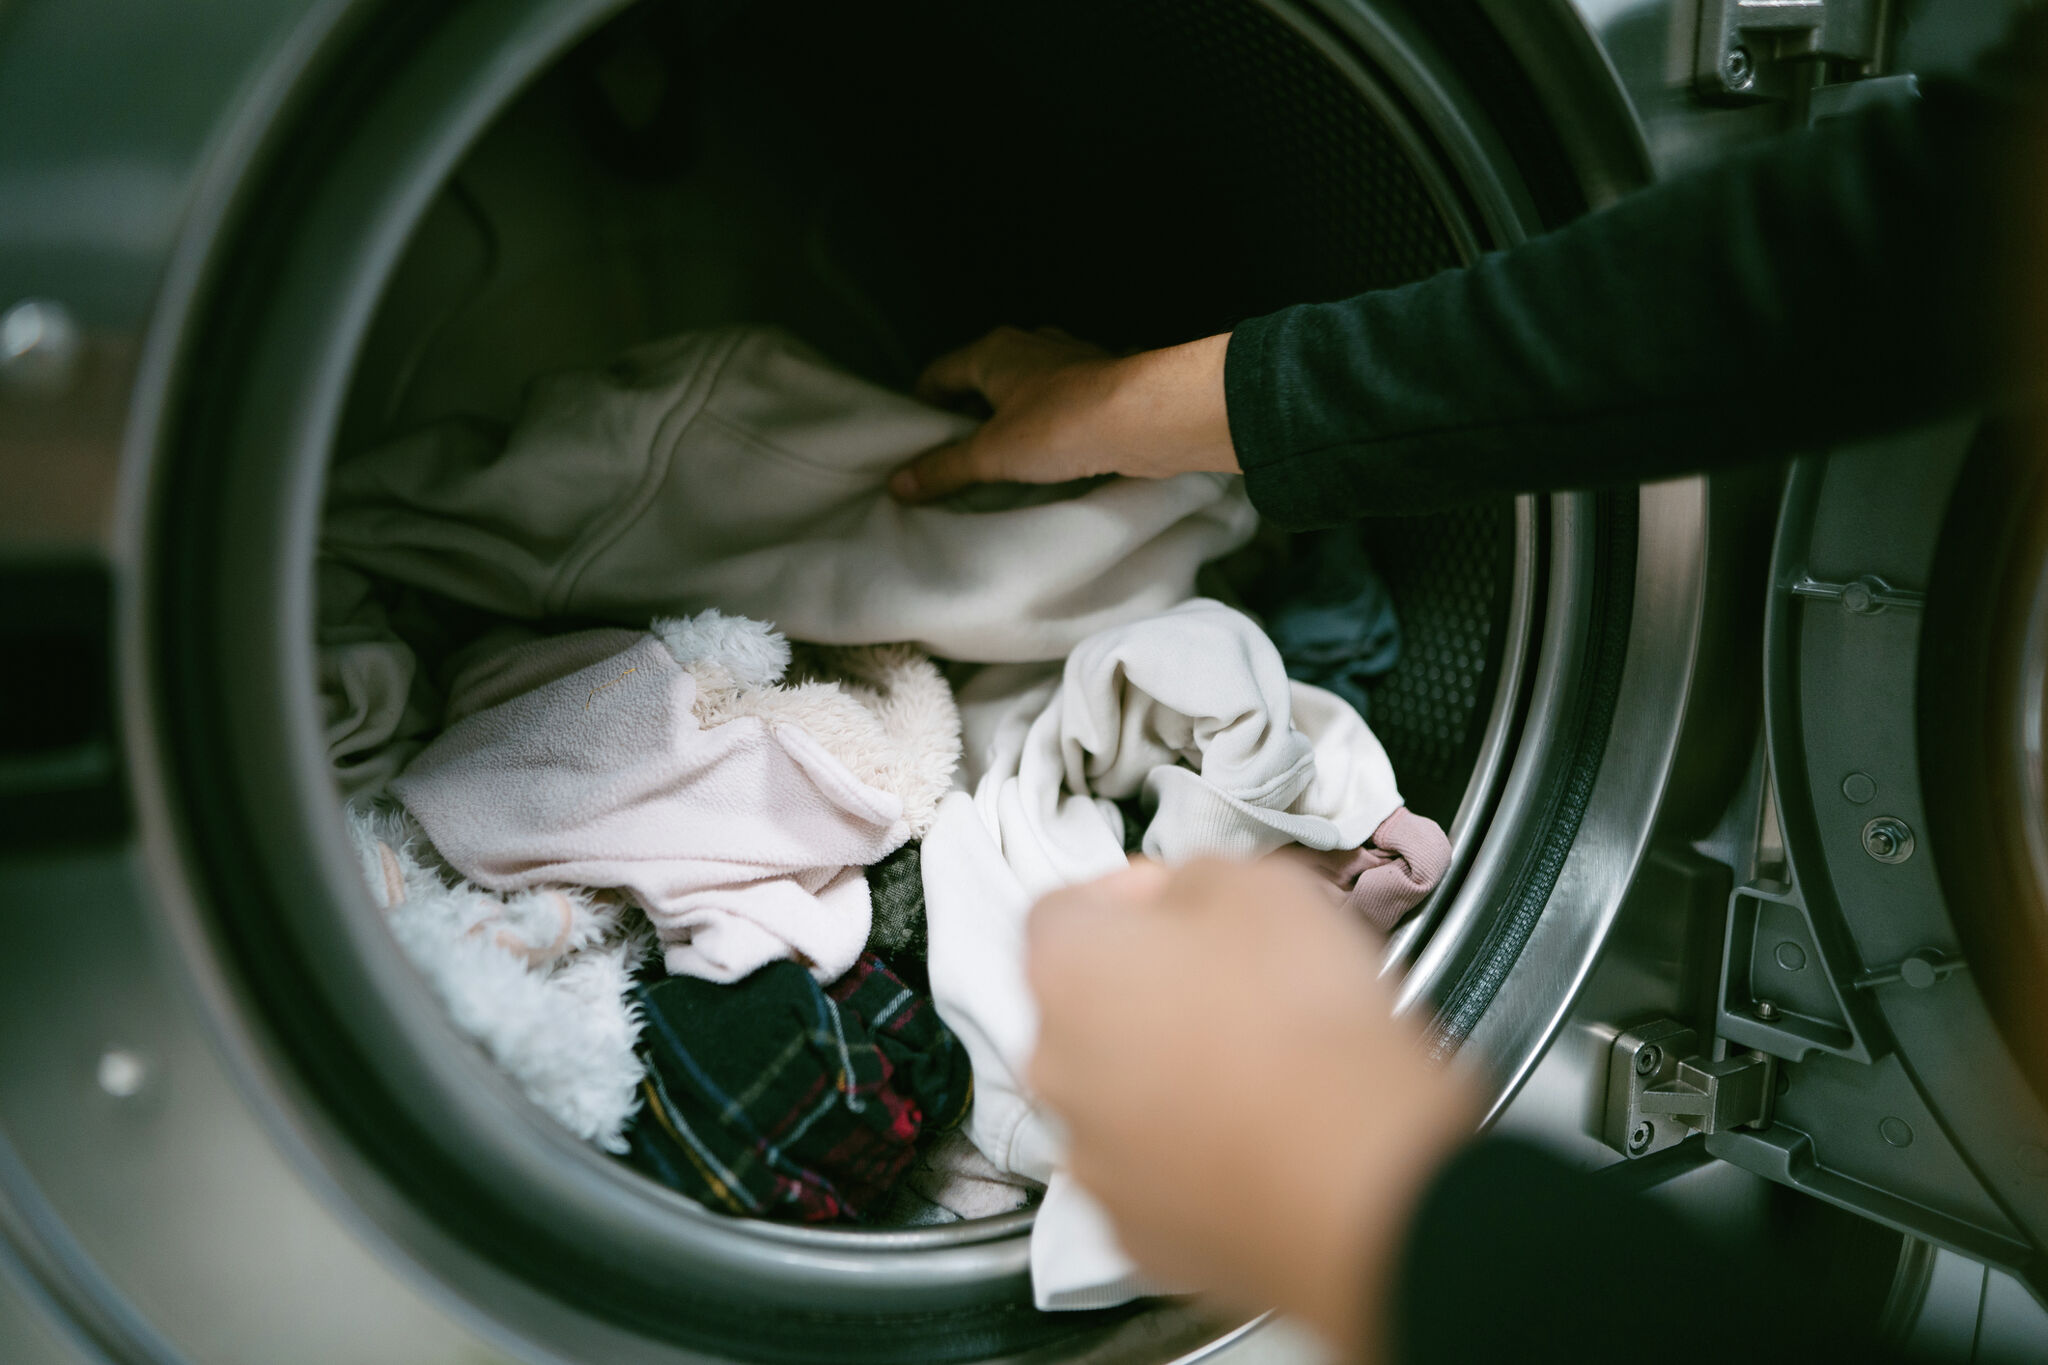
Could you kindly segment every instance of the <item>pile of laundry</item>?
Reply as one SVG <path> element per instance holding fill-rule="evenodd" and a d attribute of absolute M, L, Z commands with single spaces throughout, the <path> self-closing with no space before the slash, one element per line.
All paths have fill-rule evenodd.
<path fill-rule="evenodd" d="M 510 431 L 450 420 L 341 461 L 332 472 L 319 578 L 319 663 L 329 754 L 373 899 L 453 1019 L 534 1102 L 574 1132 L 713 1210 L 745 1217 L 903 1224 L 990 1216 L 1037 1203 L 1030 1262 L 1040 1308 L 1104 1307 L 1146 1292 L 1092 1199 L 1062 1173 L 1059 1128 L 1022 1083 L 1037 1024 L 1022 965 L 1023 916 L 1045 892 L 1117 869 L 1136 851 L 1157 859 L 1301 857 L 1322 873 L 1333 901 L 1385 929 L 1425 898 L 1450 861 L 1442 830 L 1404 808 L 1388 759 L 1362 716 L 1365 681 L 1393 664 L 1399 638 L 1390 603 L 1353 537 L 1262 537 L 1238 480 L 1215 475 L 982 489 L 944 506 L 905 508 L 886 496 L 886 476 L 909 455 L 964 435 L 973 423 L 846 375 L 780 331 L 739 328 L 688 334 L 631 352 L 605 369 L 538 380 Z M 1278 585 L 1286 597 L 1256 619 L 1244 605 Z"/>

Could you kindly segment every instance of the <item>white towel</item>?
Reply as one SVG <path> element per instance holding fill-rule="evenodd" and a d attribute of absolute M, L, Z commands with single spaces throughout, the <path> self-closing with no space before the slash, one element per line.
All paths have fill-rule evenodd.
<path fill-rule="evenodd" d="M 886 494 L 886 478 L 903 460 L 972 431 L 972 422 L 854 378 L 776 329 L 742 328 L 690 333 L 633 351 L 606 368 L 536 380 L 510 437 L 464 422 L 442 423 L 340 463 L 331 474 L 325 549 L 363 569 L 518 618 L 582 615 L 638 626 L 651 617 L 714 607 L 775 623 L 788 637 L 830 644 L 913 642 L 941 657 L 980 662 L 1061 659 L 1086 636 L 1188 599 L 1198 566 L 1243 544 L 1257 524 L 1238 479 L 1202 473 L 1158 481 L 1112 479 L 1065 490 L 986 489 L 962 505 L 904 508 Z"/>
<path fill-rule="evenodd" d="M 1287 679 L 1278 651 L 1248 617 L 1212 601 L 1198 600 L 1084 640 L 1057 675 L 1043 668 L 987 668 L 961 689 L 967 792 L 948 795 L 922 848 L 933 994 L 941 1015 L 970 1053 L 977 1093 L 967 1132 L 996 1166 L 1049 1184 L 1031 1247 L 1034 1297 L 1041 1309 L 1104 1307 L 1151 1291 L 1116 1247 L 1101 1209 L 1059 1169 L 1064 1144 L 1056 1123 L 1022 1083 L 1036 1035 L 1036 1012 L 1023 971 L 1023 925 L 1031 903 L 1052 890 L 1124 867 L 1122 818 L 1112 801 L 1136 796 L 1151 813 L 1141 847 L 1169 864 L 1206 856 L 1257 857 L 1293 842 L 1318 850 L 1357 848 L 1402 804 L 1385 752 L 1357 713 L 1335 696 Z"/>

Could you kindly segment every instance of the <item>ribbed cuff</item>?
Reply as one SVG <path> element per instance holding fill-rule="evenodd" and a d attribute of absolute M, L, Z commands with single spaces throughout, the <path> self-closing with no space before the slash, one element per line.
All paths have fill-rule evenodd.
<path fill-rule="evenodd" d="M 1299 480 L 1288 477 L 1282 464 L 1291 447 L 1285 390 L 1276 361 L 1276 338 L 1290 309 L 1241 322 L 1233 331 L 1226 350 L 1224 384 L 1229 431 L 1250 500 L 1263 519 L 1287 530 L 1303 529 L 1319 521 L 1314 496 L 1305 496 Z"/>

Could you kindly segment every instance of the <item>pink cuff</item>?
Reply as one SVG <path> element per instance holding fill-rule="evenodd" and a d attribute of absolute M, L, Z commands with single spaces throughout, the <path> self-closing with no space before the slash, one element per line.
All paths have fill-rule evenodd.
<path fill-rule="evenodd" d="M 1390 931 L 1406 914 L 1422 902 L 1448 872 L 1451 856 L 1450 842 L 1439 824 L 1401 807 L 1383 821 L 1364 846 L 1357 849 L 1319 852 L 1297 849 L 1291 851 L 1328 879 L 1343 897 L 1346 905 L 1381 932 Z"/>

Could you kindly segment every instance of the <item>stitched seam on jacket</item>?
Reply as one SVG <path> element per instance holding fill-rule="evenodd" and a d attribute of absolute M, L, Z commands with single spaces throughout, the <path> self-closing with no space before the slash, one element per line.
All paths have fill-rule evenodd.
<path fill-rule="evenodd" d="M 677 446 L 707 402 L 728 363 L 748 338 L 749 333 L 738 329 L 661 418 L 648 453 L 646 472 L 627 505 L 608 529 L 601 524 L 557 575 L 546 600 L 550 614 L 565 613 L 583 574 L 608 550 L 618 543 L 643 517 L 666 482 Z"/>
<path fill-rule="evenodd" d="M 695 421 L 719 428 L 755 452 L 767 455 L 800 467 L 805 472 L 874 487 L 880 487 L 875 475 L 859 469 L 817 461 L 764 438 L 758 433 L 744 428 L 716 412 L 707 410 L 700 413 Z"/>

